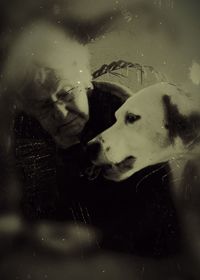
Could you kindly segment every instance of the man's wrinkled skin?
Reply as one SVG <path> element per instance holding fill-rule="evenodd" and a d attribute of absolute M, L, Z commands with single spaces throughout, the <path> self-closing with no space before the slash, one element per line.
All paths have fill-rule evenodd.
<path fill-rule="evenodd" d="M 65 148 L 78 142 L 79 135 L 88 119 L 88 110 L 87 93 L 88 89 L 92 87 L 89 65 L 89 55 L 86 47 L 74 41 L 63 31 L 53 25 L 46 22 L 39 21 L 34 23 L 22 32 L 13 44 L 8 57 L 6 61 L 3 73 L 3 92 L 7 95 L 13 95 L 17 104 L 17 108 L 36 118 L 47 132 L 53 137 L 57 144 Z"/>

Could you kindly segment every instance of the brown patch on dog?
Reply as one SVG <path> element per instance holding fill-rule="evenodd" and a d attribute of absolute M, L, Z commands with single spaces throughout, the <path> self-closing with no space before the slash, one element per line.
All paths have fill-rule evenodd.
<path fill-rule="evenodd" d="M 170 96 L 166 95 L 165 94 L 162 98 L 165 110 L 165 118 L 166 122 L 165 126 L 166 128 L 169 132 L 169 138 L 171 143 L 174 143 L 174 141 L 176 137 L 180 137 L 184 144 L 187 144 L 193 140 L 196 138 L 198 142 L 200 139 L 197 139 L 199 135 L 200 129 L 200 114 L 196 112 L 191 113 L 189 116 L 184 115 L 179 112 L 178 107 L 178 106 L 172 103 L 171 100 Z M 197 142 L 195 141 L 194 145 Z"/>

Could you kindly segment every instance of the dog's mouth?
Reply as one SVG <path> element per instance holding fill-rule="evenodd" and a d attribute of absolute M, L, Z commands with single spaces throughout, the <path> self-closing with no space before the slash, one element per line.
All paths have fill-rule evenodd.
<path fill-rule="evenodd" d="M 133 169 L 135 161 L 136 161 L 136 158 L 132 156 L 128 156 L 130 157 L 126 157 L 125 159 L 118 163 L 113 164 L 109 164 L 103 165 L 103 169 L 104 173 L 123 173 L 129 171 L 131 169 Z"/>
<path fill-rule="evenodd" d="M 119 174 L 125 173 L 133 169 L 136 158 L 132 156 L 128 156 L 130 157 L 126 157 L 125 159 L 118 163 L 112 163 L 97 165 L 93 164 L 85 170 L 85 176 L 90 180 L 94 180 L 98 178 L 100 174 L 107 178 L 117 176 L 115 177 L 119 177 L 121 175 Z"/>

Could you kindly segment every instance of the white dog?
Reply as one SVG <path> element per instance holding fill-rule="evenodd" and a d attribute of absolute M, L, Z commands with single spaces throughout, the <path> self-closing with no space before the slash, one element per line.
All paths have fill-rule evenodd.
<path fill-rule="evenodd" d="M 200 210 L 200 121 L 200 105 L 198 99 L 188 95 L 174 85 L 167 83 L 159 83 L 152 86 L 145 88 L 132 96 L 120 107 L 116 113 L 116 123 L 105 131 L 89 142 L 88 151 L 94 164 L 101 167 L 104 175 L 108 180 L 119 181 L 124 180 L 132 175 L 136 172 L 150 165 L 169 162 L 171 169 L 171 191 L 175 203 L 182 227 L 183 235 L 183 245 L 186 258 L 186 262 L 182 265 L 182 270 L 186 269 L 186 273 L 193 276 L 193 279 L 199 279 L 200 273 L 200 228 L 199 224 Z"/>
<path fill-rule="evenodd" d="M 200 130 L 200 119 L 199 104 L 190 96 L 186 94 L 174 85 L 162 82 L 143 89 L 132 96 L 120 107 L 116 113 L 116 121 L 114 125 L 99 135 L 90 142 L 88 150 L 95 165 L 103 166 L 104 176 L 108 179 L 116 181 L 120 181 L 126 179 L 136 172 L 148 166 L 163 162 L 173 162 L 182 158 L 188 158 L 199 150 Z"/>

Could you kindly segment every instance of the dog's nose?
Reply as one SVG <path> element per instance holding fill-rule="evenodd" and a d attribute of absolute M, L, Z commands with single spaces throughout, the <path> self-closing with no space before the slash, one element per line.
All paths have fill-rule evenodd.
<path fill-rule="evenodd" d="M 90 159 L 90 160 L 94 161 L 92 160 L 96 160 L 101 149 L 101 145 L 100 142 L 96 142 L 98 141 L 90 143 L 89 143 L 87 147 L 87 153 Z"/>

